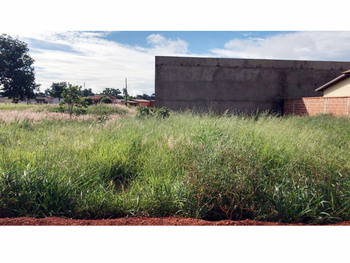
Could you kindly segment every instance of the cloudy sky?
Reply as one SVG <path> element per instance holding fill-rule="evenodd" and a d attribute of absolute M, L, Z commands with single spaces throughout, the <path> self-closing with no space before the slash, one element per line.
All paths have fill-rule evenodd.
<path fill-rule="evenodd" d="M 106 87 L 123 89 L 127 77 L 129 90 L 132 95 L 145 93 L 149 94 L 154 93 L 155 56 L 188 56 L 234 58 L 292 59 L 305 60 L 350 61 L 350 32 L 332 31 L 328 32 L 320 31 L 283 32 L 278 31 L 165 31 L 49 31 L 40 33 L 22 33 L 19 38 L 29 44 L 30 54 L 35 60 L 36 80 L 43 92 L 53 82 L 65 81 L 90 88 L 95 92 L 101 91 Z"/>

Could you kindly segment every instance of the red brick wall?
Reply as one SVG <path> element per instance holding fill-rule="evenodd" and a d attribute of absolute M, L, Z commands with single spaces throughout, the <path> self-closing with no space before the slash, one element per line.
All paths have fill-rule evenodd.
<path fill-rule="evenodd" d="M 304 115 L 310 115 L 310 116 L 322 114 L 330 114 L 336 116 L 350 116 L 350 97 L 306 97 L 299 99 L 286 99 L 284 102 L 284 114 L 289 115 L 287 114 Z"/>
<path fill-rule="evenodd" d="M 150 107 L 151 106 L 151 102 L 149 101 L 146 102 L 142 101 L 138 101 L 138 106 L 145 107 Z"/>

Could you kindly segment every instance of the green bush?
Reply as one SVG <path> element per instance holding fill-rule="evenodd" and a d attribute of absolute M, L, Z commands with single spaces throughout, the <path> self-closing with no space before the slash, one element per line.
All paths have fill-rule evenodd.
<path fill-rule="evenodd" d="M 91 106 L 93 103 L 93 101 L 91 97 L 85 97 L 83 98 L 82 99 L 81 104 L 86 107 L 89 106 Z"/>
<path fill-rule="evenodd" d="M 87 107 L 81 106 L 76 106 L 73 110 L 73 114 L 78 115 L 90 114 L 92 115 L 107 116 L 113 114 L 125 114 L 128 112 L 125 110 L 112 105 L 107 105 L 101 104 L 99 105 L 92 105 Z M 50 112 L 67 113 L 68 113 L 68 109 L 66 105 L 62 104 L 63 105 L 57 106 L 45 107 L 45 111 L 46 110 Z"/>
<path fill-rule="evenodd" d="M 108 97 L 104 97 L 100 98 L 99 102 L 105 104 L 111 104 L 112 102 L 110 98 Z"/>
<path fill-rule="evenodd" d="M 80 106 L 78 106 L 73 109 L 73 114 L 78 115 L 84 115 L 88 112 L 87 111 L 86 107 Z"/>
<path fill-rule="evenodd" d="M 152 117 L 163 118 L 168 118 L 170 115 L 170 110 L 165 107 L 160 108 L 150 107 L 137 107 L 138 117 Z"/>
<path fill-rule="evenodd" d="M 159 109 L 158 108 L 154 108 L 158 110 L 156 112 L 157 116 L 157 117 L 164 118 L 168 118 L 170 115 L 170 110 L 168 108 L 164 107 L 163 107 Z"/>
<path fill-rule="evenodd" d="M 153 113 L 151 109 L 152 108 L 144 107 L 139 107 L 141 106 L 137 107 L 138 117 L 147 117 L 153 115 Z"/>
<path fill-rule="evenodd" d="M 45 109 L 50 112 L 64 113 L 68 110 L 66 109 L 65 108 L 63 104 L 60 104 L 57 108 L 56 106 L 54 107 L 49 107 Z"/>

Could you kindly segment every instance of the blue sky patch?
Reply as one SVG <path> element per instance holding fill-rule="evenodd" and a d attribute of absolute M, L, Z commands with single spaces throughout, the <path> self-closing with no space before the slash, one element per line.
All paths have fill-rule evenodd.
<path fill-rule="evenodd" d="M 45 41 L 32 38 L 27 38 L 26 40 L 29 44 L 30 46 L 35 47 L 35 48 L 38 53 L 38 50 L 53 50 L 58 51 L 69 52 L 79 54 L 80 52 L 76 50 L 74 50 L 71 46 L 63 44 Z"/>

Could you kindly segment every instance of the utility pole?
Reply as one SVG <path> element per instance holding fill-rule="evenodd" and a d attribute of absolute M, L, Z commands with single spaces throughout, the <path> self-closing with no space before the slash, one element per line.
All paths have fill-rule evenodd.
<path fill-rule="evenodd" d="M 127 107 L 127 99 L 128 95 L 127 88 L 127 78 L 125 78 L 125 104 Z"/>

